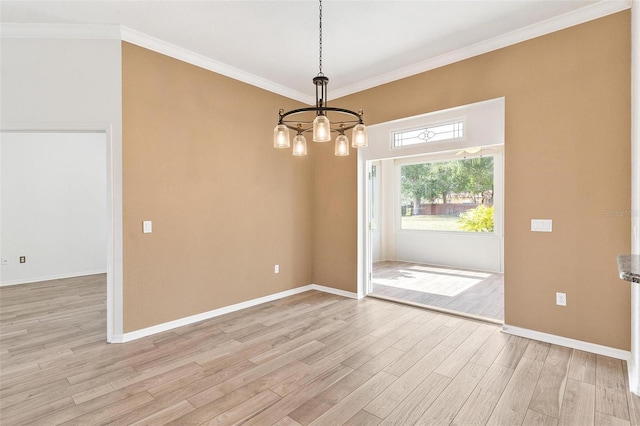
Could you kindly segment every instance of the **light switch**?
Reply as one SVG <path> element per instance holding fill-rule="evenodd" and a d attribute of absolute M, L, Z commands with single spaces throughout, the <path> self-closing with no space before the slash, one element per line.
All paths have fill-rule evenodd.
<path fill-rule="evenodd" d="M 531 231 L 534 232 L 552 232 L 552 220 L 550 219 L 532 219 L 531 222 Z"/>
<path fill-rule="evenodd" d="M 152 221 L 143 221 L 143 233 L 152 233 Z"/>

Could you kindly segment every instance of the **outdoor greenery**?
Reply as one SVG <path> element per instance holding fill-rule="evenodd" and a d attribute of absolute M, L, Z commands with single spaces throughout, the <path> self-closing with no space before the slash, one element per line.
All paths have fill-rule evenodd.
<path fill-rule="evenodd" d="M 413 164 L 401 166 L 402 229 L 479 232 L 494 232 L 493 187 L 493 157 L 481 157 L 477 158 Z M 432 214 L 425 214 L 421 205 L 426 204 L 439 204 L 460 205 L 454 209 L 447 208 L 431 210 Z"/>
<path fill-rule="evenodd" d="M 461 231 L 460 225 L 458 222 L 460 217 L 448 215 L 420 215 L 416 216 L 401 216 L 401 229 L 421 230 L 442 231 Z"/>
<path fill-rule="evenodd" d="M 473 209 L 467 211 L 461 214 L 458 223 L 461 230 L 469 232 L 494 232 L 494 206 L 489 207 L 485 205 L 481 205 Z"/>
<path fill-rule="evenodd" d="M 418 206 L 423 202 L 436 203 L 448 203 L 454 194 L 459 198 L 465 198 L 474 203 L 487 204 L 493 202 L 493 157 L 479 157 L 481 158 L 465 159 L 442 162 L 423 163 L 401 166 L 401 181 L 402 197 L 404 202 L 412 202 L 414 206 Z"/>

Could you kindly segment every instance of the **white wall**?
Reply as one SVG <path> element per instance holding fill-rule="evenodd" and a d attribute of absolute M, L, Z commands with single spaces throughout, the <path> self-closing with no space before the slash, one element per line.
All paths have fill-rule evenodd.
<path fill-rule="evenodd" d="M 373 254 L 379 254 L 378 260 L 397 260 L 498 272 L 503 272 L 503 157 L 502 146 L 504 142 L 504 99 L 498 99 L 373 126 L 369 128 L 370 147 L 363 151 L 361 159 L 379 164 L 378 174 L 379 178 L 381 214 L 375 232 L 371 234 L 370 242 L 373 246 Z M 492 146 L 486 152 L 494 156 L 495 182 L 494 186 L 495 222 L 495 232 L 490 234 L 432 231 L 400 230 L 399 204 L 399 168 L 401 164 L 419 161 L 458 158 L 455 153 L 463 147 Z M 447 121 L 462 117 L 466 119 L 465 138 L 461 141 L 435 142 L 400 148 L 391 148 L 391 132 Z"/>
<path fill-rule="evenodd" d="M 50 132 L 46 133 L 2 132 L 0 136 L 0 164 L 2 236 L 1 250 L 3 262 L 0 271 L 0 286 L 106 272 L 107 238 L 106 145 L 105 133 L 70 133 Z M 26 256 L 26 263 L 19 263 L 19 256 Z"/>
<path fill-rule="evenodd" d="M 0 51 L 0 90 L 1 130 L 51 131 L 103 131 L 106 135 L 108 233 L 107 262 L 108 273 L 107 308 L 108 339 L 122 332 L 122 203 L 121 160 L 122 156 L 121 55 L 120 26 L 97 26 L 94 31 L 86 26 L 60 25 L 19 25 L 3 24 Z M 5 232 L 3 225 L 0 231 Z"/>

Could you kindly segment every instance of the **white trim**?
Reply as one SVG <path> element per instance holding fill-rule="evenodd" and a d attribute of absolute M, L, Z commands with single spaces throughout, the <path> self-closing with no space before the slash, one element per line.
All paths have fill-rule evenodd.
<path fill-rule="evenodd" d="M 3 282 L 0 285 L 0 287 L 10 286 L 40 282 L 61 279 L 66 278 L 70 278 L 100 274 L 106 274 L 108 270 L 104 269 L 104 270 L 87 271 L 77 272 L 66 274 L 60 274 L 45 276 L 34 278 L 14 280 Z"/>
<path fill-rule="evenodd" d="M 48 23 L 3 23 L 0 27 L 0 37 L 23 38 L 79 39 L 96 39 L 121 40 L 121 34 L 120 25 L 114 24 L 70 24 Z"/>
<path fill-rule="evenodd" d="M 369 194 L 367 173 L 370 161 L 381 160 L 380 189 L 380 205 L 388 210 L 381 214 L 378 229 L 382 243 L 381 250 L 384 259 L 401 260 L 489 271 L 502 273 L 504 266 L 504 214 L 502 210 L 504 194 L 504 142 L 505 98 L 501 97 L 447 109 L 394 120 L 369 126 L 369 148 L 358 152 L 358 226 L 359 257 L 358 290 L 363 294 L 370 291 L 369 281 L 371 264 L 365 257 L 371 248 L 371 233 L 366 229 L 369 222 Z M 400 170 L 396 164 L 410 164 L 434 161 L 463 160 L 454 154 L 461 149 L 482 146 L 482 141 L 492 140 L 497 145 L 484 145 L 486 154 L 494 157 L 496 230 L 492 233 L 476 233 L 412 230 L 400 230 L 400 196 L 399 188 Z M 391 148 L 391 132 L 407 129 L 425 128 L 443 123 L 458 121 L 463 118 L 466 126 L 466 138 L 453 140 L 411 145 L 401 148 Z M 419 240 L 428 238 L 439 240 L 431 242 L 436 246 L 445 243 L 447 247 L 446 251 L 432 249 L 425 251 Z M 460 257 L 458 251 L 453 246 L 452 239 L 465 248 L 467 256 Z M 412 259 L 404 249 L 410 248 L 416 257 Z M 469 257 L 472 251 L 483 255 Z M 459 263 L 459 259 L 474 260 Z M 471 158 L 479 155 L 467 155 Z"/>
<path fill-rule="evenodd" d="M 121 334 L 114 334 L 111 343 L 124 343 L 191 324 L 258 305 L 312 290 L 320 291 L 348 298 L 357 299 L 357 294 L 320 285 L 312 284 L 304 286 L 284 291 L 217 309 L 164 323 L 138 330 Z"/>
<path fill-rule="evenodd" d="M 639 0 L 634 0 L 632 4 L 631 19 L 631 214 L 631 253 L 640 255 L 640 121 L 638 117 L 640 113 L 640 4 Z M 628 370 L 630 389 L 635 395 L 640 395 L 640 284 L 631 283 L 631 359 L 628 365 Z"/>
<path fill-rule="evenodd" d="M 122 149 L 120 139 L 115 137 L 111 124 L 53 123 L 0 123 L 0 132 L 102 132 L 106 134 L 107 177 L 107 208 L 108 212 L 107 225 L 107 301 L 106 305 L 107 333 L 107 341 L 112 342 L 115 336 L 122 336 L 123 324 L 123 269 L 122 236 L 123 219 L 122 210 Z"/>
<path fill-rule="evenodd" d="M 315 103 L 315 98 L 307 94 L 294 90 L 251 73 L 242 70 L 181 47 L 127 27 L 115 24 L 66 24 L 40 23 L 36 24 L 26 23 L 3 23 L 0 27 L 0 36 L 15 38 L 92 39 L 122 40 L 202 68 L 246 83 L 263 89 L 308 104 Z"/>
<path fill-rule="evenodd" d="M 357 299 L 364 297 L 360 296 L 356 293 L 346 291 L 325 286 L 315 284 L 311 284 L 309 287 L 310 290 L 315 290 L 344 297 L 346 298 Z"/>
<path fill-rule="evenodd" d="M 332 90 L 332 97 L 335 99 L 418 74 L 516 44 L 528 40 L 625 10 L 631 8 L 631 0 L 603 0 L 577 10 L 566 13 L 529 26 L 452 51 L 411 65 L 346 86 Z"/>
<path fill-rule="evenodd" d="M 366 204 L 369 200 L 370 194 L 370 181 L 368 178 L 370 170 L 370 164 L 364 159 L 363 150 L 357 148 L 357 193 L 356 197 L 357 207 L 356 213 L 357 217 L 357 281 L 356 285 L 357 291 L 357 298 L 365 297 L 368 293 L 371 285 L 369 270 L 368 265 L 372 265 L 371 245 L 369 241 L 372 235 L 370 227 L 370 222 L 371 214 L 370 210 L 371 206 Z"/>
<path fill-rule="evenodd" d="M 544 342 L 562 346 L 622 360 L 629 362 L 631 356 L 631 352 L 610 347 L 555 335 L 528 329 L 512 326 L 505 324 L 502 330 L 505 333 Z"/>
<path fill-rule="evenodd" d="M 306 104 L 313 104 L 316 100 L 311 96 L 266 79 L 186 49 L 124 26 L 121 26 L 121 32 L 122 40 L 136 45 L 171 57 L 182 61 L 217 73 L 243 82 L 286 97 L 297 100 Z"/>
<path fill-rule="evenodd" d="M 313 104 L 315 99 L 309 95 L 263 78 L 127 27 L 110 24 L 35 24 L 3 23 L 0 29 L 0 36 L 5 37 L 106 39 L 119 39 L 157 52 L 266 90 L 308 104 Z M 492 38 L 380 75 L 346 86 L 337 88 L 332 91 L 332 98 L 335 99 L 470 58 L 602 17 L 631 8 L 632 0 L 602 0 L 577 10 Z"/>

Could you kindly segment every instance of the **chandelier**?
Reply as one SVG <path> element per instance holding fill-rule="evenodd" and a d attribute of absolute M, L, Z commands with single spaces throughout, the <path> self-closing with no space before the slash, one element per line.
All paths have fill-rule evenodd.
<path fill-rule="evenodd" d="M 316 106 L 296 109 L 285 112 L 283 108 L 279 110 L 279 120 L 274 130 L 274 148 L 291 148 L 290 129 L 297 134 L 293 139 L 293 156 L 307 156 L 307 142 L 304 134 L 311 132 L 313 142 L 331 142 L 333 132 L 338 135 L 335 140 L 335 156 L 349 156 L 349 141 L 344 132 L 352 130 L 352 141 L 351 146 L 355 148 L 368 147 L 367 130 L 363 122 L 363 109 L 356 112 L 347 109 L 327 106 L 327 87 L 329 79 L 322 73 L 322 0 L 319 0 L 319 74 L 313 78 L 316 94 Z M 331 112 L 331 119 L 328 117 Z"/>

